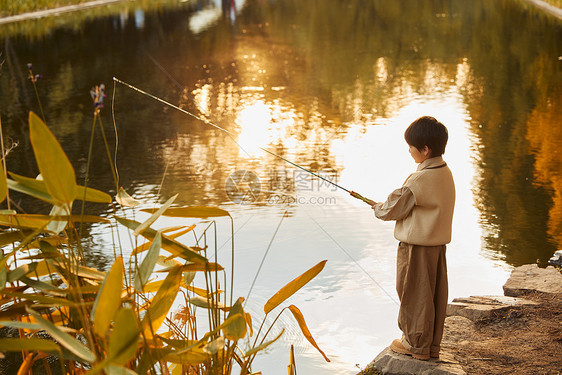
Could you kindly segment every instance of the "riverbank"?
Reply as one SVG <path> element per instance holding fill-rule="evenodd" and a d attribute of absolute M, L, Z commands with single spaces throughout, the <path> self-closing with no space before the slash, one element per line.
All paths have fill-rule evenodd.
<path fill-rule="evenodd" d="M 0 17 L 0 24 L 5 24 L 46 17 L 55 16 L 66 13 L 94 8 L 109 5 L 120 2 L 129 1 L 133 0 L 95 0 L 84 3 L 80 3 L 59 7 L 48 9 L 33 11 L 10 16 Z"/>
<path fill-rule="evenodd" d="M 440 360 L 419 361 L 406 356 L 393 353 L 387 348 L 359 375 L 400 374 L 425 374 L 438 373 L 444 375 L 481 375 L 534 374 L 553 375 L 562 373 L 562 364 L 560 360 L 562 353 L 562 274 L 552 267 L 542 269 L 535 265 L 525 265 L 515 269 L 504 286 L 504 296 L 488 296 L 457 298 L 449 305 Z"/>
<path fill-rule="evenodd" d="M 19 14 L 0 17 L 0 25 L 34 19 L 58 15 L 66 13 L 94 8 L 121 2 L 134 1 L 136 0 L 93 0 L 95 1 L 81 2 L 65 6 L 26 12 Z M 548 1 L 540 0 L 522 0 L 533 5 L 547 13 L 562 20 L 562 5 L 560 0 L 552 0 Z"/>

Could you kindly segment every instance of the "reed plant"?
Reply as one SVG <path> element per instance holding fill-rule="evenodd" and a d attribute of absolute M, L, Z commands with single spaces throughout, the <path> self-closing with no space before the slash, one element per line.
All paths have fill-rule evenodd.
<path fill-rule="evenodd" d="M 157 208 L 147 209 L 120 187 L 115 197 L 88 186 L 87 174 L 83 185 L 77 184 L 75 172 L 66 154 L 41 117 L 30 111 L 28 120 L 31 143 L 40 175 L 34 178 L 7 172 L 5 164 L 0 164 L 0 201 L 8 201 L 8 209 L 0 211 L 0 324 L 4 337 L 0 337 L 0 352 L 18 357 L 17 374 L 81 374 L 87 372 L 91 374 L 254 374 L 252 364 L 257 354 L 280 338 L 284 331 L 271 338 L 270 333 L 279 316 L 287 310 L 293 315 L 307 340 L 328 360 L 313 338 L 299 309 L 293 305 L 284 306 L 289 298 L 322 271 L 326 261 L 319 262 L 285 285 L 265 303 L 262 322 L 254 334 L 254 318 L 244 310 L 244 298 L 233 299 L 232 279 L 227 281 L 226 270 L 217 261 L 217 218 L 231 218 L 228 212 L 217 207 L 173 206 L 176 195 Z M 115 254 L 113 261 L 107 272 L 86 265 L 81 226 L 90 223 L 106 223 L 118 238 L 107 252 Z M 10 209 L 9 191 L 15 191 L 51 204 L 52 209 L 49 215 L 20 213 Z M 74 201 L 93 202 L 111 206 L 112 215 L 102 217 L 85 213 L 83 204 L 79 214 L 73 214 Z M 91 92 L 95 107 L 91 142 L 97 123 L 103 131 L 99 114 L 103 101 L 103 91 L 101 85 Z M 156 228 L 155 222 L 163 216 L 174 217 L 175 227 Z M 128 232 L 131 244 L 129 249 L 118 239 L 123 231 Z M 288 374 L 296 374 L 294 356 L 291 352 Z M 265 323 L 270 314 L 277 314 L 272 324 Z M 234 245 L 231 241 L 231 264 L 234 265 Z M 117 174 L 110 164 L 118 188 Z M 136 221 L 139 216 L 148 217 L 143 221 Z"/>

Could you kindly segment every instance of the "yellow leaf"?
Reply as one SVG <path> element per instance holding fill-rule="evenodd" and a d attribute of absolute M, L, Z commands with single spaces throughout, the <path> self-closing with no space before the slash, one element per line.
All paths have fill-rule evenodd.
<path fill-rule="evenodd" d="M 85 222 L 103 222 L 107 223 L 110 222 L 108 219 L 96 216 L 88 215 L 55 216 L 32 214 L 0 214 L 0 225 L 12 226 L 18 228 L 40 229 L 47 226 L 50 221 L 66 221 L 70 220 L 76 222 L 80 221 Z"/>
<path fill-rule="evenodd" d="M 141 204 L 142 203 L 137 200 L 133 198 L 121 187 L 115 198 L 117 202 L 121 205 L 125 207 L 135 207 Z"/>
<path fill-rule="evenodd" d="M 137 236 L 141 233 L 156 221 L 161 215 L 174 201 L 177 198 L 178 194 L 176 194 L 176 195 L 167 200 L 164 204 L 163 206 L 158 209 L 144 222 L 139 225 L 133 232 L 134 235 Z"/>
<path fill-rule="evenodd" d="M 159 254 L 161 243 L 161 233 L 157 231 L 157 234 L 146 256 L 143 260 L 140 266 L 135 270 L 134 287 L 136 291 L 141 291 L 143 286 L 148 282 L 149 278 L 153 271 L 157 261 Z"/>
<path fill-rule="evenodd" d="M 140 334 L 135 314 L 131 308 L 122 308 L 117 314 L 115 320 L 115 327 L 111 335 L 109 343 L 109 355 L 111 364 L 125 365 L 136 353 L 138 346 L 138 341 Z"/>
<path fill-rule="evenodd" d="M 228 339 L 233 341 L 237 341 L 245 337 L 247 332 L 246 322 L 245 317 L 245 313 L 242 306 L 243 299 L 241 296 L 235 303 L 232 307 L 229 313 L 228 317 L 231 317 L 235 315 L 239 315 L 241 317 L 233 323 L 223 328 L 223 335 Z"/>
<path fill-rule="evenodd" d="M 59 143 L 43 121 L 31 111 L 29 115 L 30 137 L 31 143 L 35 154 L 35 158 L 41 174 L 42 175 L 48 192 L 54 200 L 60 203 L 69 205 L 75 199 L 77 190 L 74 170 L 71 164 Z"/>
<path fill-rule="evenodd" d="M 0 202 L 2 202 L 6 199 L 8 189 L 6 176 L 5 175 L 3 166 L 1 162 L 0 163 Z"/>
<path fill-rule="evenodd" d="M 152 282 L 148 283 L 144 286 L 143 291 L 145 293 L 152 293 L 157 291 L 161 286 L 164 282 L 164 280 L 159 280 Z"/>
<path fill-rule="evenodd" d="M 290 282 L 282 288 L 273 296 L 268 300 L 264 307 L 264 312 L 267 314 L 280 304 L 291 296 L 321 272 L 325 265 L 327 261 L 327 259 L 317 264 L 295 279 Z"/>
<path fill-rule="evenodd" d="M 205 362 L 210 358 L 210 355 L 204 352 L 194 349 L 189 351 L 185 351 L 179 354 L 173 352 L 164 356 L 164 360 L 173 363 L 189 365 L 193 365 Z"/>
<path fill-rule="evenodd" d="M 163 216 L 180 217 L 185 217 L 192 218 L 190 217 L 201 218 L 229 216 L 231 215 L 226 211 L 216 207 L 198 206 L 190 206 L 188 207 L 181 207 L 169 208 L 164 211 Z M 140 211 L 142 211 L 151 213 L 157 211 L 154 209 L 144 209 Z"/>
<path fill-rule="evenodd" d="M 180 268 L 173 268 L 169 273 L 153 299 L 147 311 L 142 323 L 144 330 L 145 339 L 150 340 L 160 327 L 164 320 L 176 297 L 179 290 L 182 278 L 182 274 Z"/>
<path fill-rule="evenodd" d="M 193 251 L 190 247 L 184 245 L 166 236 L 162 235 L 162 248 L 177 256 L 179 256 L 186 260 L 197 263 L 206 263 L 207 259 Z M 121 224 L 133 230 L 142 225 L 135 221 L 116 216 L 116 220 Z M 151 241 L 155 238 L 157 231 L 149 227 L 140 233 L 144 237 Z"/>
<path fill-rule="evenodd" d="M 294 305 L 289 305 L 289 309 L 293 314 L 298 323 L 301 330 L 308 341 L 320 352 L 327 362 L 331 362 L 330 361 L 323 351 L 319 347 L 312 336 L 307 326 L 303 316 L 299 309 Z"/>
<path fill-rule="evenodd" d="M 118 257 L 104 279 L 101 290 L 95 301 L 92 312 L 94 327 L 94 332 L 99 336 L 104 338 L 116 313 L 121 305 L 121 296 L 123 277 L 122 271 L 123 265 L 122 257 Z"/>
<path fill-rule="evenodd" d="M 12 189 L 37 198 L 44 200 L 53 204 L 55 203 L 50 195 L 47 191 L 47 188 L 44 180 L 31 178 L 19 175 L 9 171 L 9 174 L 15 181 L 8 180 L 8 186 Z M 101 203 L 111 203 L 111 196 L 99 190 L 78 185 L 76 187 L 76 194 L 75 199 Z M 84 198 L 84 193 L 86 194 Z"/>

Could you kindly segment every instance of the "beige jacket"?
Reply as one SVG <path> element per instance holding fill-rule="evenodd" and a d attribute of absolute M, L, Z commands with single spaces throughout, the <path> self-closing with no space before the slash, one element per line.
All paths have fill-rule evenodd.
<path fill-rule="evenodd" d="M 452 221 L 455 198 L 455 189 L 452 174 L 441 156 L 426 160 L 418 165 L 417 171 L 411 174 L 406 180 L 402 187 L 391 193 L 385 202 L 376 204 L 373 208 L 377 217 L 383 220 L 396 220 L 394 235 L 397 240 L 405 243 L 426 246 L 434 246 L 447 244 L 451 241 Z"/>

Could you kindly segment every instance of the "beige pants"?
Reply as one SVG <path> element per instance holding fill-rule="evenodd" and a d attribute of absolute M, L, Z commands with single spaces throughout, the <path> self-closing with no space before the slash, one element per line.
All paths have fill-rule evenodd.
<path fill-rule="evenodd" d="M 422 354 L 439 353 L 447 307 L 448 289 L 446 257 L 445 259 L 446 246 L 422 246 L 399 243 L 397 258 L 397 282 L 396 286 L 400 302 L 400 307 L 398 321 L 399 327 L 403 333 L 402 343 L 405 348 L 416 354 Z"/>

